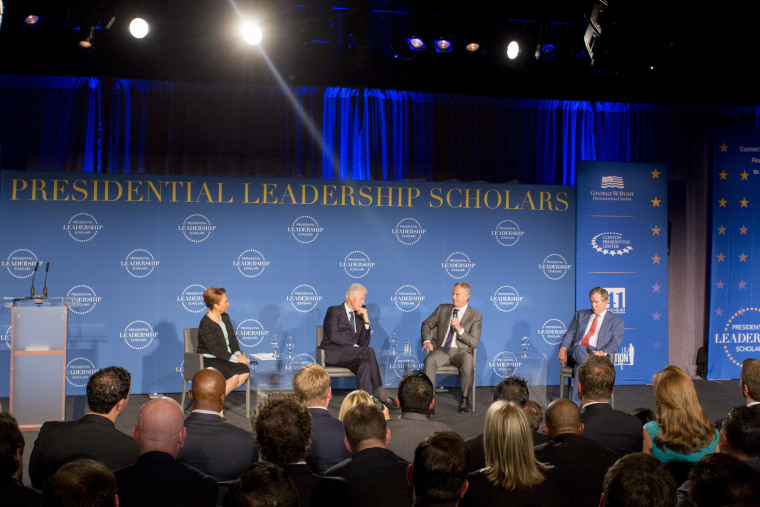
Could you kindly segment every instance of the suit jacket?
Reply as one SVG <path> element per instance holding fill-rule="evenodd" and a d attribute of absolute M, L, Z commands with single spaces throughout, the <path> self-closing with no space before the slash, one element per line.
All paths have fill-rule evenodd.
<path fill-rule="evenodd" d="M 294 463 L 286 466 L 286 472 L 296 485 L 299 495 L 299 507 L 349 507 L 349 490 L 347 481 L 343 478 L 333 477 L 324 477 L 314 474 L 306 463 Z"/>
<path fill-rule="evenodd" d="M 41 490 L 45 480 L 63 464 L 75 458 L 90 457 L 102 462 L 112 470 L 135 463 L 139 456 L 139 448 L 132 437 L 116 429 L 114 423 L 103 415 L 88 414 L 77 421 L 48 421 L 43 424 L 34 445 L 29 462 L 29 474 L 33 488 Z"/>
<path fill-rule="evenodd" d="M 371 335 L 371 331 L 365 327 L 363 319 L 357 315 L 356 322 L 356 331 L 355 334 L 345 310 L 344 304 L 329 307 L 324 318 L 323 327 L 324 334 L 322 343 L 320 348 L 325 349 L 325 362 L 328 364 L 339 364 L 343 358 L 342 351 L 344 347 L 352 347 L 356 345 L 363 347 L 369 346 Z"/>
<path fill-rule="evenodd" d="M 454 308 L 453 304 L 441 304 L 436 309 L 421 325 L 421 335 L 422 343 L 429 341 L 433 344 L 434 348 L 438 348 L 442 347 L 446 339 L 452 314 Z M 460 323 L 463 329 L 463 334 L 456 336 L 457 344 L 461 352 L 467 352 L 477 347 L 481 333 L 482 327 L 482 315 L 476 310 L 469 305 Z"/>
<path fill-rule="evenodd" d="M 352 507 L 379 507 L 411 505 L 413 499 L 412 488 L 408 483 L 406 477 L 406 470 L 409 464 L 405 461 L 387 449 L 374 447 L 365 449 L 356 453 L 350 458 L 328 470 L 325 475 L 330 476 L 342 477 L 348 480 L 350 495 L 350 503 Z"/>
<path fill-rule="evenodd" d="M 483 468 L 486 466 L 485 460 L 484 441 L 483 433 L 466 440 L 467 443 L 470 450 L 471 462 L 470 471 L 474 472 Z M 550 441 L 546 434 L 534 430 L 532 434 L 533 445 L 536 446 Z"/>
<path fill-rule="evenodd" d="M 0 478 L 0 498 L 4 507 L 42 507 L 42 497 L 41 493 L 30 488 L 26 487 L 14 478 L 10 476 Z"/>
<path fill-rule="evenodd" d="M 253 463 L 258 460 L 258 453 L 251 433 L 228 423 L 224 422 L 219 415 L 194 412 L 185 419 L 186 435 L 184 445 L 180 451 L 177 460 L 187 464 L 215 478 L 219 481 L 230 481 L 234 480 Z"/>
<path fill-rule="evenodd" d="M 308 408 L 312 416 L 311 439 L 311 446 L 306 461 L 310 468 L 317 474 L 323 474 L 327 469 L 351 456 L 350 452 L 346 449 L 344 440 L 345 436 L 343 425 L 341 421 L 332 417 L 326 409 L 318 408 Z"/>
<path fill-rule="evenodd" d="M 564 335 L 560 343 L 560 348 L 565 348 L 568 352 L 579 364 L 586 358 L 588 354 L 584 347 L 578 346 L 582 340 L 589 322 L 596 315 L 589 309 L 585 309 L 576 312 L 568 329 Z M 616 353 L 622 342 L 624 331 L 624 324 L 622 318 L 608 310 L 606 313 L 599 332 L 596 346 L 596 350 L 604 350 L 608 356 Z"/>
<path fill-rule="evenodd" d="M 229 352 L 224 334 L 219 325 L 206 315 L 202 319 L 199 324 L 198 339 L 198 348 L 197 352 L 201 354 L 210 354 L 217 358 L 225 360 L 229 360 L 234 353 L 241 350 L 230 318 L 228 314 L 224 313 L 221 317 L 227 331 L 229 342 Z"/>
<path fill-rule="evenodd" d="M 536 458 L 540 461 L 549 463 L 557 467 L 562 473 L 565 485 L 564 490 L 570 501 L 570 505 L 580 507 L 584 506 L 595 507 L 599 504 L 604 477 L 608 469 L 617 461 L 618 457 L 616 453 L 582 436 L 570 433 L 566 433 L 557 436 L 551 441 L 535 448 Z"/>
<path fill-rule="evenodd" d="M 218 485 L 217 480 L 183 463 L 177 462 L 170 454 L 152 450 L 141 455 L 135 464 L 115 471 L 120 507 L 162 507 L 177 506 L 214 507 L 217 501 Z"/>
<path fill-rule="evenodd" d="M 546 481 L 528 490 L 517 490 L 507 491 L 491 483 L 483 472 L 479 471 L 468 474 L 469 487 L 460 503 L 460 507 L 503 506 L 518 507 L 561 507 L 567 505 L 567 498 L 563 486 L 562 473 L 555 467 L 545 473 Z"/>
<path fill-rule="evenodd" d="M 414 458 L 414 453 L 417 445 L 434 431 L 454 431 L 450 427 L 442 423 L 430 420 L 426 415 L 417 413 L 407 412 L 402 412 L 399 418 L 390 419 L 386 422 L 391 434 L 391 441 L 387 444 L 387 448 L 395 454 L 405 460 L 411 463 Z"/>
<path fill-rule="evenodd" d="M 643 426 L 640 419 L 630 414 L 613 409 L 609 403 L 594 403 L 584 405 L 581 411 L 581 415 L 584 426 L 583 436 L 594 441 L 603 446 L 614 451 L 620 457 L 630 453 L 642 451 L 643 443 Z"/>

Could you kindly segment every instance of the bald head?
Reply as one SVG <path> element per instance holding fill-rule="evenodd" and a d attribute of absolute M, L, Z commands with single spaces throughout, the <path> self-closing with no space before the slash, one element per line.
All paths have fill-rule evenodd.
<path fill-rule="evenodd" d="M 192 388 L 189 392 L 190 399 L 192 400 L 194 409 L 209 410 L 220 412 L 224 405 L 224 397 L 226 384 L 223 375 L 217 371 L 212 369 L 202 369 L 195 374 L 192 381 Z"/>
<path fill-rule="evenodd" d="M 580 434 L 583 429 L 581 421 L 581 415 L 579 407 L 573 402 L 567 399 L 558 399 L 549 404 L 545 413 L 545 431 L 551 440 L 559 435 L 566 433 Z"/>
<path fill-rule="evenodd" d="M 175 459 L 184 442 L 185 434 L 183 410 L 175 400 L 163 397 L 150 400 L 141 408 L 138 417 L 138 422 L 133 428 L 133 437 L 140 447 L 141 454 L 151 451 L 160 451 L 171 454 Z"/>

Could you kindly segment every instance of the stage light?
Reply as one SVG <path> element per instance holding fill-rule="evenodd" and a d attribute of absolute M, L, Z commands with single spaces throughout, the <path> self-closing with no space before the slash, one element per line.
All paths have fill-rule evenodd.
<path fill-rule="evenodd" d="M 469 53 L 473 53 L 477 52 L 480 48 L 480 44 L 474 41 L 468 44 L 467 44 L 465 48 Z"/>
<path fill-rule="evenodd" d="M 263 38 L 263 33 L 259 27 L 255 24 L 251 22 L 243 23 L 242 32 L 243 38 L 246 43 L 250 45 L 256 45 L 260 44 Z"/>
<path fill-rule="evenodd" d="M 422 39 L 421 39 L 417 37 L 409 37 L 411 38 L 407 38 L 407 42 L 410 48 L 414 51 L 421 51 L 426 49 L 426 47 Z"/>
<path fill-rule="evenodd" d="M 30 14 L 26 16 L 24 20 L 24 24 L 28 26 L 38 26 L 40 21 L 41 21 L 41 17 L 38 15 L 32 14 Z"/>
<path fill-rule="evenodd" d="M 140 39 L 144 38 L 149 32 L 149 26 L 147 22 L 143 19 L 138 17 L 132 20 L 129 25 L 129 31 L 131 35 L 135 38 Z"/>
<path fill-rule="evenodd" d="M 507 57 L 511 60 L 515 60 L 519 56 L 520 50 L 519 43 L 514 40 L 508 44 L 507 49 Z"/>
<path fill-rule="evenodd" d="M 82 48 L 88 50 L 93 48 L 94 30 L 95 30 L 94 26 L 91 26 L 86 37 L 79 41 L 78 45 Z"/>
<path fill-rule="evenodd" d="M 452 50 L 452 46 L 451 41 L 450 41 L 446 39 L 440 39 L 435 41 L 436 52 L 451 52 Z"/>

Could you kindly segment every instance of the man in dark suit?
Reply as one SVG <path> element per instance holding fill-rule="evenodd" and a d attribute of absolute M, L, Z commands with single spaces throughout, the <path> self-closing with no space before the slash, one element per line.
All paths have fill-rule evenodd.
<path fill-rule="evenodd" d="M 346 435 L 346 446 L 352 453 L 352 457 L 329 469 L 325 475 L 346 478 L 349 484 L 351 506 L 376 507 L 411 505 L 413 499 L 412 488 L 407 481 L 406 471 L 409 464 L 386 448 L 386 444 L 391 438 L 383 413 L 375 404 L 361 403 L 349 410 L 344 417 L 344 424 Z"/>
<path fill-rule="evenodd" d="M 545 430 L 552 441 L 535 447 L 536 458 L 540 461 L 549 463 L 557 467 L 562 473 L 566 486 L 565 491 L 570 501 L 570 506 L 597 506 L 602 492 L 602 487 L 606 471 L 619 459 L 616 453 L 582 436 L 583 428 L 579 407 L 568 399 L 557 399 L 548 405 L 545 416 Z"/>
<path fill-rule="evenodd" d="M 43 488 L 43 499 L 45 507 L 62 507 L 87 505 L 93 507 L 119 507 L 116 481 L 112 472 L 100 462 L 89 458 L 80 458 L 63 464 L 46 482 Z"/>
<path fill-rule="evenodd" d="M 306 461 L 313 471 L 318 474 L 323 474 L 327 469 L 349 457 L 350 453 L 346 448 L 344 442 L 345 435 L 343 425 L 340 420 L 333 418 L 327 410 L 331 396 L 330 377 L 325 369 L 319 365 L 313 363 L 305 366 L 297 372 L 293 379 L 293 389 L 297 398 L 308 410 L 312 416 L 311 431 L 311 445 Z"/>
<path fill-rule="evenodd" d="M 624 330 L 624 324 L 621 318 L 607 309 L 609 301 L 609 295 L 606 289 L 599 287 L 595 287 L 590 292 L 589 296 L 592 309 L 580 310 L 575 313 L 571 323 L 561 341 L 558 356 L 561 366 L 581 364 L 591 352 L 595 355 L 610 356 L 616 353 L 622 341 Z M 581 401 L 578 392 L 578 381 L 576 368 L 571 398 L 579 406 Z"/>
<path fill-rule="evenodd" d="M 435 385 L 435 373 L 438 367 L 453 364 L 459 369 L 461 381 L 462 395 L 458 412 L 470 412 L 469 396 L 474 382 L 474 368 L 472 352 L 478 345 L 482 327 L 482 314 L 467 305 L 471 294 L 471 288 L 469 284 L 461 282 L 454 285 L 452 293 L 452 304 L 442 304 L 421 324 L 422 350 L 428 351 L 424 363 L 424 372 Z"/>
<path fill-rule="evenodd" d="M 5 507 L 38 507 L 42 505 L 42 497 L 40 493 L 23 485 L 23 461 L 25 442 L 23 435 L 14 416 L 6 412 L 0 412 L 0 497 Z"/>
<path fill-rule="evenodd" d="M 609 402 L 613 390 L 616 373 L 611 361 L 606 357 L 591 355 L 578 368 L 578 385 L 582 402 L 581 416 L 584 427 L 583 436 L 596 442 L 605 447 L 614 451 L 620 457 L 633 452 L 641 452 L 643 448 L 643 436 L 644 430 L 640 419 L 633 415 L 613 409 Z"/>
<path fill-rule="evenodd" d="M 122 367 L 112 366 L 99 370 L 89 378 L 87 385 L 87 399 L 90 412 L 79 420 L 66 422 L 58 421 L 48 421 L 42 425 L 30 457 L 29 466 L 30 479 L 34 488 L 41 489 L 46 479 L 51 475 L 64 463 L 75 457 L 90 457 L 102 462 L 111 470 L 132 464 L 136 461 L 139 455 L 139 448 L 129 436 L 115 428 L 115 421 L 127 406 L 131 383 L 131 374 Z"/>
<path fill-rule="evenodd" d="M 194 411 L 185 419 L 186 436 L 184 444 L 178 455 L 177 460 L 187 464 L 221 481 L 231 481 L 235 479 L 254 462 L 258 461 L 258 454 L 251 433 L 222 420 L 220 412 L 223 408 L 225 400 L 225 379 L 218 371 L 211 369 L 202 369 L 194 375 L 189 396 L 193 403 Z"/>
<path fill-rule="evenodd" d="M 753 358 L 748 358 L 743 361 L 740 376 L 740 388 L 743 396 L 746 400 L 747 406 L 752 406 L 760 404 L 760 360 Z"/>
<path fill-rule="evenodd" d="M 465 442 L 457 433 L 451 431 L 433 432 L 416 446 L 413 462 L 407 469 L 407 478 L 414 491 L 414 507 L 456 507 L 468 489 L 469 457 L 469 451 Z"/>
<path fill-rule="evenodd" d="M 120 507 L 152 507 L 183 506 L 212 507 L 216 505 L 218 486 L 217 480 L 183 463 L 177 462 L 176 458 L 184 442 L 186 434 L 183 410 L 175 400 L 164 397 L 149 400 L 140 410 L 137 423 L 132 430 L 134 440 L 138 443 L 141 455 L 135 464 L 115 471 Z"/>
<path fill-rule="evenodd" d="M 369 346 L 371 337 L 370 321 L 365 304 L 367 289 L 360 284 L 355 283 L 348 288 L 345 295 L 345 303 L 329 307 L 324 318 L 323 328 L 324 334 L 321 347 L 325 352 L 325 363 L 330 366 L 338 366 L 350 369 L 356 376 L 357 388 L 365 391 L 376 396 L 390 408 L 398 408 L 392 398 L 388 396 L 384 389 L 374 349 Z"/>

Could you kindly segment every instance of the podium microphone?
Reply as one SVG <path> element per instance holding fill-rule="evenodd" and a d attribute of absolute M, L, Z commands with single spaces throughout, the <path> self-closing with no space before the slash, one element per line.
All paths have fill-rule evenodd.
<path fill-rule="evenodd" d="M 35 266 L 34 271 L 31 288 L 31 293 L 30 298 L 34 298 L 35 294 L 35 288 L 34 284 L 36 276 L 36 273 L 41 263 L 38 261 Z"/>
<path fill-rule="evenodd" d="M 44 282 L 43 293 L 43 299 L 46 299 L 47 297 L 47 291 L 46 282 L 50 264 L 51 263 L 47 262 L 46 266 Z"/>

